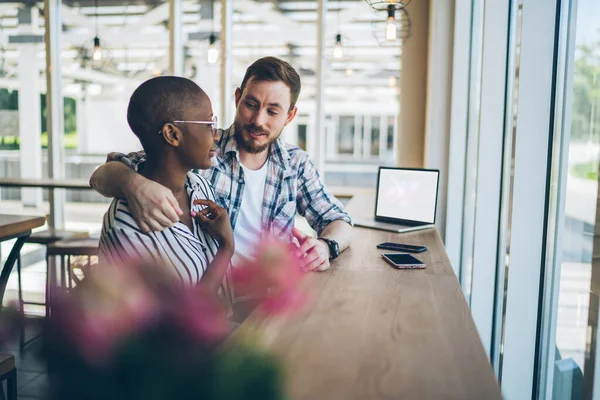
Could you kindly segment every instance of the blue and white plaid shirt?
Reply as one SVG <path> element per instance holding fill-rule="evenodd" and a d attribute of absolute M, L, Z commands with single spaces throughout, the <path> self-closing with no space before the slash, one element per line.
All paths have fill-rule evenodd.
<path fill-rule="evenodd" d="M 308 154 L 300 148 L 285 143 L 280 138 L 272 144 L 267 162 L 268 168 L 263 201 L 263 212 L 262 219 L 263 231 L 276 237 L 290 240 L 296 212 L 305 217 L 312 228 L 320 234 L 325 227 L 333 221 L 340 220 L 352 224 L 351 218 L 344 210 L 342 205 L 332 194 L 328 192 Z M 244 174 L 240 161 L 233 126 L 220 132 L 221 136 L 217 145 L 217 150 L 210 169 L 193 171 L 208 179 L 213 186 L 218 204 L 228 210 L 232 226 L 234 230 L 241 204 L 245 185 Z M 137 170 L 146 159 L 145 153 L 141 151 L 127 154 L 119 153 L 110 153 L 107 160 L 123 162 L 130 167 Z"/>

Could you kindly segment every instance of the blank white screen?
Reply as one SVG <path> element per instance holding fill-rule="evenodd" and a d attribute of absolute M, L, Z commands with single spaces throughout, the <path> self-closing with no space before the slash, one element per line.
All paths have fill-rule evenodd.
<path fill-rule="evenodd" d="M 438 173 L 437 171 L 424 171 L 381 169 L 380 174 L 378 190 L 378 195 L 376 211 L 376 216 L 434 223 Z"/>

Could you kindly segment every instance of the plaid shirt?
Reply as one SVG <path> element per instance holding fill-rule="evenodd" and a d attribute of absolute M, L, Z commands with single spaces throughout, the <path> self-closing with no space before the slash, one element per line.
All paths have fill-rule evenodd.
<path fill-rule="evenodd" d="M 279 138 L 271 147 L 267 162 L 268 168 L 263 201 L 263 212 L 262 219 L 263 231 L 284 239 L 290 239 L 296 213 L 305 217 L 312 228 L 320 234 L 327 225 L 336 220 L 341 220 L 352 223 L 350 218 L 339 201 L 330 193 L 325 188 L 314 165 L 306 152 L 299 148 L 285 143 Z M 194 170 L 212 183 L 218 204 L 228 210 L 233 230 L 234 229 L 241 204 L 245 185 L 244 174 L 241 164 L 232 126 L 228 129 L 220 131 L 221 136 L 217 146 L 216 156 L 212 160 L 212 167 L 207 170 Z M 137 170 L 146 159 L 145 153 L 141 151 L 128 154 L 112 153 L 108 154 L 108 161 L 119 161 Z"/>

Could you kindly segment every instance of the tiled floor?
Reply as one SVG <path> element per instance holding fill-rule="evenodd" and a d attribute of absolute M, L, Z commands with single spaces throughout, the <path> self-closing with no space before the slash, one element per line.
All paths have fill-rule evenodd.
<path fill-rule="evenodd" d="M 45 365 L 36 358 L 36 352 L 39 348 L 39 342 L 33 341 L 27 348 L 23 356 L 19 356 L 18 343 L 13 344 L 8 348 L 0 349 L 0 352 L 15 354 L 18 374 L 18 399 L 42 399 L 47 390 L 47 379 Z M 65 209 L 66 229 L 75 230 L 83 230 L 91 232 L 100 230 L 102 217 L 109 204 L 68 203 Z M 45 259 L 23 268 L 22 282 L 25 301 L 43 301 L 46 272 Z M 0 212 L 5 213 L 40 215 L 45 215 L 49 210 L 46 202 L 41 209 L 23 208 L 19 202 L 3 201 L 0 204 Z M 17 276 L 15 267 L 8 282 L 3 302 L 4 306 L 17 299 Z M 35 315 L 41 315 L 44 311 L 44 307 L 26 306 L 26 312 Z M 12 241 L 2 242 L 2 256 L 6 257 L 12 245 Z M 41 246 L 26 244 L 20 253 L 25 254 L 34 251 Z M 41 320 L 34 318 L 31 322 L 28 337 L 35 336 L 35 324 Z"/>
<path fill-rule="evenodd" d="M 14 343 L 6 348 L 0 348 L 0 352 L 12 354 L 15 356 L 17 369 L 17 385 L 18 399 L 21 400 L 43 399 L 47 391 L 47 377 L 45 364 L 38 359 L 36 355 L 40 345 L 39 341 L 33 341 L 27 347 L 23 355 L 19 355 L 18 343 Z M 39 324 L 38 320 L 30 322 L 29 328 L 26 337 L 33 337 L 37 330 L 35 326 Z"/>

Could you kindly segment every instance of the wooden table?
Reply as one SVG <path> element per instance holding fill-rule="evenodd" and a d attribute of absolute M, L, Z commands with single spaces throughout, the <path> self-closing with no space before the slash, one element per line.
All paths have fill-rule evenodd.
<path fill-rule="evenodd" d="M 501 399 L 500 390 L 483 347 L 458 281 L 453 271 L 437 230 L 431 229 L 424 231 L 400 234 L 355 227 L 353 243 L 332 265 L 329 271 L 309 274 L 305 283 L 312 299 L 304 311 L 291 316 L 261 320 L 255 313 L 239 329 L 258 329 L 266 346 L 281 357 L 286 367 L 288 391 L 293 399 Z M 376 244 L 389 241 L 428 246 L 429 251 L 415 255 L 428 265 L 425 270 L 396 270 L 382 260 Z M 372 213 L 374 197 L 362 193 L 348 203 L 349 214 L 356 216 Z"/>
<path fill-rule="evenodd" d="M 26 239 L 31 235 L 32 229 L 45 225 L 45 218 L 38 216 L 28 216 L 0 214 L 0 242 L 12 239 L 17 239 L 11 250 L 7 259 L 0 273 L 0 308 L 2 308 L 2 302 L 8 280 L 13 267 L 19 255 L 21 249 Z"/>

